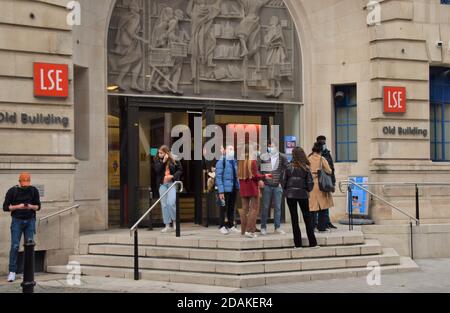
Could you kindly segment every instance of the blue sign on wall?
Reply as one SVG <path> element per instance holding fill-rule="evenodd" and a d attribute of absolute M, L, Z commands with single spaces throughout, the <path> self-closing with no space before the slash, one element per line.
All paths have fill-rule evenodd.
<path fill-rule="evenodd" d="M 441 0 L 441 4 L 450 4 L 450 0 Z"/>
<path fill-rule="evenodd" d="M 295 136 L 285 136 L 285 153 L 287 157 L 289 162 L 292 161 L 292 151 L 296 146 L 297 148 L 297 137 Z"/>
<path fill-rule="evenodd" d="M 352 190 L 352 204 L 353 214 L 360 215 L 364 215 L 368 216 L 369 212 L 368 213 L 369 205 L 369 196 L 367 192 L 351 184 Z M 354 176 L 349 178 L 349 180 L 354 182 L 358 184 L 367 189 L 368 189 L 368 177 Z"/>

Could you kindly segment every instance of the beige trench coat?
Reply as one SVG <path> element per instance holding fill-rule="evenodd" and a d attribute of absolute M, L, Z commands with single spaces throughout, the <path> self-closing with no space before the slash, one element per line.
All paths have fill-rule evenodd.
<path fill-rule="evenodd" d="M 313 176 L 314 182 L 314 186 L 313 190 L 310 194 L 309 205 L 311 212 L 316 212 L 321 210 L 328 209 L 334 207 L 334 204 L 332 194 L 320 191 L 319 187 L 318 176 L 318 171 L 320 168 L 320 161 L 322 158 L 322 167 L 325 172 L 332 175 L 332 171 L 326 159 L 315 153 L 308 158 L 311 163 L 311 171 Z"/>

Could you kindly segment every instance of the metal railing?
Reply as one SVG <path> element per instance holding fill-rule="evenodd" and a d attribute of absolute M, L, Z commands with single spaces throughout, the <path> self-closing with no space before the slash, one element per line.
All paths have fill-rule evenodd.
<path fill-rule="evenodd" d="M 81 205 L 77 204 L 54 213 L 48 215 L 39 219 L 38 223 L 38 227 L 42 221 L 49 220 L 49 219 L 67 212 L 71 211 L 71 210 L 79 208 L 80 206 Z"/>
<path fill-rule="evenodd" d="M 342 193 L 347 192 L 348 196 L 347 195 L 349 218 L 349 229 L 353 231 L 353 215 L 352 192 L 352 186 L 361 189 L 398 212 L 409 218 L 410 224 L 410 234 L 411 258 L 414 259 L 414 251 L 413 228 L 413 220 L 416 224 L 416 226 L 420 226 L 420 198 L 419 187 L 428 186 L 450 186 L 450 183 L 428 182 L 387 182 L 365 183 L 359 184 L 351 180 L 339 181 L 339 188 Z M 411 215 L 389 201 L 369 190 L 369 186 L 379 186 L 383 187 L 392 186 L 410 186 L 415 188 L 415 216 Z M 347 186 L 347 190 L 343 190 L 343 186 Z"/>
<path fill-rule="evenodd" d="M 143 221 L 153 210 L 170 191 L 178 185 L 181 187 L 176 194 L 176 218 L 175 225 L 176 237 L 181 237 L 180 221 L 179 198 L 178 194 L 184 190 L 183 182 L 179 181 L 176 181 L 162 194 L 158 200 L 153 203 L 153 204 L 146 212 L 130 229 L 130 236 L 134 236 L 134 280 L 140 280 L 139 273 L 139 252 L 138 231 L 138 227 Z"/>

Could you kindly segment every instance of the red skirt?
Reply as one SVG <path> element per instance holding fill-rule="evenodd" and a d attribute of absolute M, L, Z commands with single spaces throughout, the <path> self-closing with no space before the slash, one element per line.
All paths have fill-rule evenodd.
<path fill-rule="evenodd" d="M 250 179 L 246 179 L 248 180 L 240 180 L 240 193 L 241 197 L 258 197 L 259 195 L 259 191 L 258 180 Z"/>

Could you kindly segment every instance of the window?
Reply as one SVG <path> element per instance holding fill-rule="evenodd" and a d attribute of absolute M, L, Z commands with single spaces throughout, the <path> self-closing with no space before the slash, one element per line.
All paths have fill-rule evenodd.
<path fill-rule="evenodd" d="M 431 141 L 430 145 L 431 151 L 431 159 L 436 162 L 443 161 L 450 161 L 450 68 L 432 67 L 430 71 L 430 123 Z"/>
<path fill-rule="evenodd" d="M 87 161 L 89 160 L 90 136 L 90 129 L 89 125 L 90 121 L 89 102 L 89 80 L 88 69 L 74 65 L 74 116 L 75 124 L 74 122 L 75 144 L 75 156 L 77 160 Z"/>
<path fill-rule="evenodd" d="M 335 132 L 336 162 L 357 162 L 358 157 L 357 150 L 357 90 L 356 85 L 343 85 L 334 87 L 335 111 Z"/>

